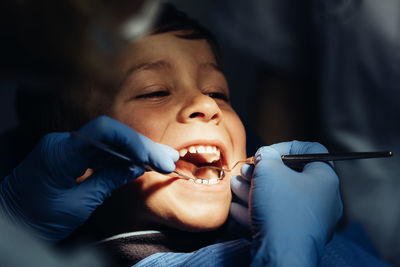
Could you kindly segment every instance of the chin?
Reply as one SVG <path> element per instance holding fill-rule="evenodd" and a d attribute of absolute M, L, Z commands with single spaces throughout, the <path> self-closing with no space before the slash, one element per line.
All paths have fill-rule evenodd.
<path fill-rule="evenodd" d="M 182 208 L 180 212 L 176 212 L 173 219 L 168 220 L 168 226 L 179 230 L 193 232 L 199 232 L 210 231 L 215 230 L 222 226 L 226 221 L 228 217 L 229 209 L 229 201 L 227 204 L 215 205 L 204 205 L 197 207 L 190 205 Z"/>
<path fill-rule="evenodd" d="M 196 232 L 211 231 L 221 227 L 227 219 L 229 211 L 232 195 L 231 195 L 229 179 L 223 179 L 220 183 L 213 185 L 200 185 L 183 179 L 171 178 L 167 179 L 159 174 L 154 174 L 148 173 L 134 181 L 133 185 L 137 186 L 137 194 L 132 195 L 141 195 L 141 201 L 131 202 L 143 207 L 146 211 L 145 224 L 157 227 L 166 227 L 184 231 Z M 130 195 L 134 192 L 130 191 Z"/>

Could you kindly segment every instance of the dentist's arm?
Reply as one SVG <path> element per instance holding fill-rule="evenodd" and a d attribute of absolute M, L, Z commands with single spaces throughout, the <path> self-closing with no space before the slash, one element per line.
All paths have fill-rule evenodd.
<path fill-rule="evenodd" d="M 78 184 L 75 179 L 83 175 L 94 159 L 98 150 L 70 133 L 54 133 L 46 135 L 23 162 L 8 176 L 0 183 L 0 212 L 11 219 L 34 229 L 40 238 L 51 241 L 57 241 L 66 237 L 87 219 L 92 212 L 116 189 L 143 174 L 144 170 L 140 164 L 146 164 L 162 172 L 169 173 L 175 169 L 174 163 L 179 157 L 178 152 L 167 146 L 155 143 L 127 126 L 108 117 L 103 116 L 93 120 L 81 128 L 78 133 L 86 135 L 120 149 L 126 154 L 137 161 L 139 165 L 120 165 L 99 169 L 83 182 Z"/>
<path fill-rule="evenodd" d="M 231 215 L 243 224 L 249 223 L 253 234 L 252 253 L 252 266 L 317 266 L 325 245 L 329 240 L 342 213 L 342 203 L 340 198 L 338 178 L 332 167 L 325 163 L 317 162 L 307 164 L 302 172 L 297 172 L 284 165 L 280 156 L 286 154 L 326 153 L 326 148 L 317 143 L 301 142 L 293 141 L 260 148 L 256 154 L 255 168 L 245 165 L 242 169 L 242 175 L 232 179 L 232 191 L 244 202 L 241 204 L 233 203 L 231 209 Z M 250 219 L 247 215 L 246 201 L 249 205 Z M 246 197 L 246 189 L 250 194 Z M 246 217 L 251 220 L 243 219 Z"/>

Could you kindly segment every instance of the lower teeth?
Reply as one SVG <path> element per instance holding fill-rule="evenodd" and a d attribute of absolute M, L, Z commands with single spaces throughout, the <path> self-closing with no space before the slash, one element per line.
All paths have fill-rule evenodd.
<path fill-rule="evenodd" d="M 203 184 L 216 184 L 220 182 L 220 180 L 215 178 L 213 178 L 208 180 L 198 179 L 191 179 L 188 181 L 194 182 L 192 183 Z"/>

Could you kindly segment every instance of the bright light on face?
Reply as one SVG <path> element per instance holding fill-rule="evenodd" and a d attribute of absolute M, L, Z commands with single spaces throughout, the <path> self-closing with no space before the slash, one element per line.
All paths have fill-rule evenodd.
<path fill-rule="evenodd" d="M 156 142 L 168 145 L 180 152 L 180 160 L 176 163 L 177 171 L 192 173 L 197 167 L 206 165 L 222 167 L 227 167 L 246 156 L 244 127 L 229 102 L 229 91 L 226 79 L 218 66 L 208 43 L 204 40 L 190 40 L 177 37 L 177 32 L 170 32 L 146 37 L 139 42 L 134 44 L 122 56 L 118 66 L 121 70 L 122 87 L 115 99 L 111 115 Z M 127 185 L 112 197 L 117 200 L 112 201 L 111 209 L 123 211 L 123 220 L 127 228 L 138 230 L 163 226 L 192 231 L 204 231 L 220 227 L 226 221 L 231 201 L 230 174 L 221 181 L 214 172 L 205 171 L 202 175 L 209 175 L 207 181 L 195 179 L 193 181 L 150 171 Z"/>

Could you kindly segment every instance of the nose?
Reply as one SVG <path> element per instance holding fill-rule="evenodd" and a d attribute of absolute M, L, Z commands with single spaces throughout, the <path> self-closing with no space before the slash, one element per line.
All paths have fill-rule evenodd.
<path fill-rule="evenodd" d="M 184 105 L 180 111 L 178 115 L 178 120 L 183 123 L 188 123 L 194 121 L 212 122 L 216 124 L 219 124 L 222 118 L 222 113 L 218 105 L 214 99 L 208 96 L 201 93 L 199 93 L 194 96 L 192 95 L 187 97 Z"/>

